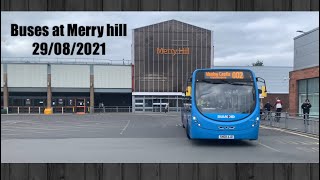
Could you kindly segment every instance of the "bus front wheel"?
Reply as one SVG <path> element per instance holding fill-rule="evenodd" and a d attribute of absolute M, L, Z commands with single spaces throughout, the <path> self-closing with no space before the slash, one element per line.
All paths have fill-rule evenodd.
<path fill-rule="evenodd" d="M 189 124 L 187 122 L 186 132 L 188 139 L 191 139 L 189 129 Z"/>

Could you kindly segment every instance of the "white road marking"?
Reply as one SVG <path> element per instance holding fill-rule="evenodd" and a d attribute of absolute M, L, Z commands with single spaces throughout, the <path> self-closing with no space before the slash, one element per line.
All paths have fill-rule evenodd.
<path fill-rule="evenodd" d="M 319 152 L 319 147 L 313 147 L 312 149 L 316 151 L 317 152 Z"/>
<path fill-rule="evenodd" d="M 292 141 L 287 141 L 291 144 L 293 144 L 298 145 L 299 143 Z"/>
<path fill-rule="evenodd" d="M 275 140 L 281 144 L 286 144 L 286 142 L 284 142 L 278 139 Z"/>
<path fill-rule="evenodd" d="M 20 134 L 16 134 L 10 133 L 12 134 L 1 134 L 1 136 L 13 136 L 22 135 Z"/>
<path fill-rule="evenodd" d="M 281 152 L 280 151 L 276 149 L 261 143 L 262 142 L 259 142 L 257 143 L 267 148 L 277 152 Z"/>
<path fill-rule="evenodd" d="M 296 147 L 296 149 L 306 152 L 310 153 L 311 152 L 317 152 L 319 151 L 313 148 L 301 147 Z"/>
<path fill-rule="evenodd" d="M 122 135 L 125 130 L 126 130 L 129 125 L 131 120 L 128 120 L 127 124 L 126 125 L 122 130 L 120 133 Z"/>
<path fill-rule="evenodd" d="M 300 141 L 296 141 L 302 144 L 303 145 L 319 145 L 319 142 L 309 142 L 311 141 L 306 142 Z"/>
<path fill-rule="evenodd" d="M 37 128 L 39 127 L 13 127 L 12 129 L 18 130 L 18 129 L 22 130 L 20 129 L 25 130 L 61 130 L 61 128 L 57 128 L 47 127 L 48 128 L 44 127 L 39 128 L 41 127 Z"/>
<path fill-rule="evenodd" d="M 298 133 L 285 130 L 276 128 L 266 127 L 262 125 L 260 127 L 264 129 L 268 129 L 275 130 L 287 133 L 296 135 L 312 139 L 317 140 L 319 140 L 319 138 L 314 137 L 303 134 L 300 134 Z"/>

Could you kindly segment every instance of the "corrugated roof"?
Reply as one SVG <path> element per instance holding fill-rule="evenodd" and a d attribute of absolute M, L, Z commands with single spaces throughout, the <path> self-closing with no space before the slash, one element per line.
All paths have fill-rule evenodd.
<path fill-rule="evenodd" d="M 231 68 L 229 69 L 238 68 L 244 68 L 252 70 L 258 78 L 259 77 L 265 79 L 267 87 L 268 93 L 285 93 L 285 94 L 289 93 L 289 72 L 293 70 L 293 67 L 286 67 L 266 66 L 242 66 L 238 67 L 224 66 L 216 66 L 213 68 Z"/>
<path fill-rule="evenodd" d="M 201 27 L 200 27 L 190 24 L 183 22 L 173 19 L 171 20 L 165 21 L 157 23 L 144 26 L 133 29 L 134 30 L 136 30 L 148 27 L 149 26 L 151 26 L 159 24 L 172 22 L 176 22 L 187 25 L 192 26 L 196 28 L 202 29 L 208 31 L 212 31 Z"/>
<path fill-rule="evenodd" d="M 318 27 L 316 28 L 315 28 L 298 36 L 293 38 L 295 39 L 293 40 L 295 40 L 306 35 L 318 30 L 319 30 L 319 27 Z"/>

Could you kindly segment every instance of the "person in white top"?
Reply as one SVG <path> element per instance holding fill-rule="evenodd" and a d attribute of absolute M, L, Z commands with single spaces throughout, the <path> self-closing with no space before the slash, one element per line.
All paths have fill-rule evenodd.
<path fill-rule="evenodd" d="M 165 113 L 169 112 L 168 111 L 168 106 L 169 108 L 168 102 L 165 106 Z"/>
<path fill-rule="evenodd" d="M 282 108 L 283 104 L 282 106 L 282 102 L 277 96 L 275 104 L 274 105 L 275 109 L 276 107 L 276 121 L 279 122 L 281 115 Z"/>

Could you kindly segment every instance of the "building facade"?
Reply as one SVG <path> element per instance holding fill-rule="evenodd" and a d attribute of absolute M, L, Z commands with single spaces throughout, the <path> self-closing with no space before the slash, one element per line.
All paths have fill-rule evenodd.
<path fill-rule="evenodd" d="M 301 106 L 305 99 L 309 99 L 312 106 L 310 110 L 310 115 L 319 115 L 319 27 L 312 30 L 294 38 L 294 69 L 290 73 L 290 83 L 289 87 L 290 95 L 289 97 L 290 101 L 290 113 L 293 114 L 302 113 Z"/>
<path fill-rule="evenodd" d="M 131 106 L 132 94 L 132 66 L 129 64 L 125 65 L 91 64 L 79 64 L 75 63 L 71 64 L 55 63 L 27 63 L 23 61 L 13 63 L 2 61 L 1 66 L 1 108 L 9 107 L 9 111 L 17 111 L 17 107 L 21 107 L 20 111 L 24 110 L 28 107 L 38 112 L 39 107 L 41 112 L 47 107 L 53 107 L 53 109 L 61 111 L 61 108 L 64 107 L 65 112 L 77 112 L 82 111 L 89 112 L 91 107 L 98 107 L 101 103 L 105 106 Z"/>
<path fill-rule="evenodd" d="M 168 103 L 171 110 L 176 111 L 181 105 L 181 98 L 185 83 L 195 69 L 206 68 L 210 68 L 213 63 L 213 54 L 212 31 L 174 20 L 170 20 L 163 22 L 139 28 L 133 30 L 133 35 L 132 56 L 134 63 L 133 100 L 132 106 L 135 111 L 162 111 L 164 106 Z"/>

